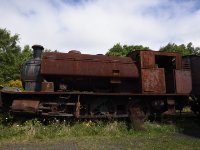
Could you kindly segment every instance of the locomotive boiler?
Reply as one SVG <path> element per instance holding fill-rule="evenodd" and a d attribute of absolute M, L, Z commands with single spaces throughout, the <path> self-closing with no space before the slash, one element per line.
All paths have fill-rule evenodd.
<path fill-rule="evenodd" d="M 39 45 L 33 45 L 34 54 L 34 58 L 24 63 L 21 69 L 21 78 L 25 91 L 20 92 L 3 90 L 1 92 L 3 112 L 10 112 L 15 115 L 22 114 L 28 115 L 65 117 L 82 118 L 117 118 L 133 116 L 137 116 L 138 110 L 142 116 L 151 114 L 172 113 L 177 109 L 181 110 L 187 104 L 189 95 L 192 90 L 191 70 L 183 65 L 181 55 L 177 53 L 152 51 L 135 51 L 131 53 L 126 57 L 99 55 L 94 55 L 82 54 L 78 51 L 72 50 L 67 53 L 51 52 L 44 53 L 41 58 L 43 47 Z"/>

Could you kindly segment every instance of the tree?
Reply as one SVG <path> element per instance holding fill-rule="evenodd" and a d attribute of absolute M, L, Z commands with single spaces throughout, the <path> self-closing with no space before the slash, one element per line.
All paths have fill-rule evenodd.
<path fill-rule="evenodd" d="M 189 52 L 190 50 L 191 55 L 200 55 L 200 47 L 196 47 L 192 46 L 192 43 L 191 42 L 187 44 L 187 48 Z"/>
<path fill-rule="evenodd" d="M 32 54 L 32 52 L 29 46 L 25 46 L 23 50 L 21 50 L 21 47 L 17 44 L 19 41 L 19 35 L 15 34 L 16 35 L 11 35 L 11 34 L 8 30 L 4 29 L 0 29 L 0 83 L 6 82 L 13 79 L 15 80 L 20 78 L 20 67 L 23 62 L 28 59 L 29 59 Z"/>
<path fill-rule="evenodd" d="M 176 52 L 181 53 L 182 56 L 189 55 L 200 55 L 200 47 L 196 47 L 192 46 L 192 43 L 191 42 L 186 45 L 182 44 L 181 45 L 177 45 L 174 43 L 169 43 L 165 46 L 160 48 L 159 52 L 160 51 L 169 52 Z"/>
<path fill-rule="evenodd" d="M 129 45 L 123 45 L 123 46 L 119 43 L 118 43 L 115 45 L 110 49 L 108 51 L 106 54 L 106 55 L 111 56 L 128 56 L 126 55 L 133 51 L 138 50 L 150 50 L 149 47 L 145 47 L 141 45 L 133 45 L 127 46 Z"/>

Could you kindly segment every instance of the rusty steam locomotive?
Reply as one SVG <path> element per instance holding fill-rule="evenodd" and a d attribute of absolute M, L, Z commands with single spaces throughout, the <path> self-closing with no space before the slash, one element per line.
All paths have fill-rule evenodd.
<path fill-rule="evenodd" d="M 25 91 L 1 90 L 1 107 L 3 112 L 10 112 L 15 115 L 22 114 L 30 114 L 38 116 L 68 117 L 79 118 L 116 118 L 127 117 L 133 115 L 135 109 L 140 110 L 143 114 L 162 113 L 173 113 L 177 109 L 181 110 L 189 101 L 189 96 L 194 95 L 196 99 L 200 93 L 200 85 L 198 65 L 199 57 L 191 56 L 182 58 L 180 54 L 178 53 L 151 51 L 135 51 L 131 53 L 126 57 L 121 57 L 101 55 L 94 55 L 82 54 L 78 51 L 69 51 L 68 53 L 50 52 L 44 53 L 41 59 L 43 47 L 39 45 L 33 45 L 34 54 L 34 58 L 24 63 L 21 68 L 21 78 Z M 194 111 L 199 112 L 198 100 L 192 104 Z"/>

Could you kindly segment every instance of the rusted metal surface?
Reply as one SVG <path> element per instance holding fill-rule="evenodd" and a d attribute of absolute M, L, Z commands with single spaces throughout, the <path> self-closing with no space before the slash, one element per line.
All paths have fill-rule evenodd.
<path fill-rule="evenodd" d="M 137 68 L 132 59 L 128 57 L 114 57 L 102 55 L 90 55 L 74 53 L 46 53 L 43 58 L 41 68 L 41 74 L 46 75 L 55 75 L 76 76 L 81 76 L 102 77 L 110 77 L 129 78 L 135 78 L 139 77 L 138 69 Z"/>
<path fill-rule="evenodd" d="M 191 71 L 189 70 L 175 70 L 176 87 L 176 92 L 179 93 L 190 93 L 192 90 L 192 86 Z"/>
<path fill-rule="evenodd" d="M 150 92 L 157 93 L 176 93 L 175 80 L 174 70 L 177 69 L 182 69 L 182 59 L 180 54 L 178 53 L 169 52 L 149 51 L 136 51 L 128 55 L 132 58 L 137 61 L 137 64 L 138 68 L 141 68 L 140 74 L 141 72 L 142 93 L 147 92 L 152 93 Z M 143 70 L 145 69 L 150 69 L 148 70 Z M 160 69 L 162 70 L 157 70 L 155 69 Z"/>
<path fill-rule="evenodd" d="M 199 70 L 200 66 L 200 56 L 185 56 L 187 57 L 183 57 L 183 68 L 184 66 L 187 70 L 187 68 L 191 68 L 192 86 L 192 93 L 196 95 L 200 95 L 200 68 Z"/>
<path fill-rule="evenodd" d="M 150 51 L 144 51 L 146 52 L 141 52 L 140 55 L 141 64 L 141 68 L 155 68 L 155 53 L 153 53 Z"/>
<path fill-rule="evenodd" d="M 51 92 L 55 91 L 54 90 L 54 83 L 52 82 L 42 82 L 42 91 Z"/>
<path fill-rule="evenodd" d="M 78 95 L 78 99 L 76 103 L 75 117 L 78 118 L 80 117 L 80 108 L 81 104 L 80 103 L 80 95 Z"/>
<path fill-rule="evenodd" d="M 157 68 L 152 69 L 141 69 L 142 86 L 142 92 L 145 93 L 145 92 L 152 93 L 164 93 L 166 92 L 165 79 L 164 69 L 162 68 Z"/>
<path fill-rule="evenodd" d="M 18 100 L 14 100 L 11 107 L 11 110 L 15 112 L 16 111 L 27 112 L 31 112 L 35 113 L 38 108 L 39 104 L 39 100 L 24 100 L 16 99 Z"/>
<path fill-rule="evenodd" d="M 168 110 L 163 113 L 167 115 L 170 114 L 174 114 L 176 112 L 175 109 L 175 100 L 173 99 L 167 99 L 167 106 Z"/>
<path fill-rule="evenodd" d="M 175 100 L 173 99 L 167 99 L 167 104 L 170 105 L 175 105 Z"/>
<path fill-rule="evenodd" d="M 15 92 L 7 91 L 3 91 L 2 94 L 5 95 L 11 96 L 16 95 L 22 95 L 27 96 L 36 95 L 40 96 L 41 95 L 61 95 L 65 96 L 74 95 L 84 95 L 101 96 L 135 96 L 140 97 L 159 96 L 186 96 L 190 95 L 187 93 L 132 93 L 128 92 L 124 93 L 114 93 L 110 92 L 112 93 L 98 92 L 85 92 L 87 91 L 82 92 L 78 91 L 72 92 L 41 92 L 43 91 L 39 92 Z"/>
<path fill-rule="evenodd" d="M 179 53 L 169 52 L 152 51 L 148 50 L 149 51 L 135 51 L 130 54 L 129 55 L 130 58 L 131 56 L 134 60 L 138 60 L 140 62 L 139 65 L 142 68 L 156 68 L 157 66 L 156 58 L 159 57 L 169 57 L 174 58 L 171 60 L 175 62 L 175 68 L 173 69 L 181 69 L 182 66 L 180 65 L 182 64 L 181 59 L 181 55 Z"/>

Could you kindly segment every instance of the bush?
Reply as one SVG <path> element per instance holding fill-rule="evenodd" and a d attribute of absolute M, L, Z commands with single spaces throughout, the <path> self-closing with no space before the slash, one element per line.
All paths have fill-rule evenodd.
<path fill-rule="evenodd" d="M 23 83 L 19 80 L 9 80 L 11 81 L 6 82 L 8 83 L 0 84 L 0 86 L 5 87 L 5 86 L 10 87 L 17 87 L 15 88 L 23 89 L 22 84 Z"/>

